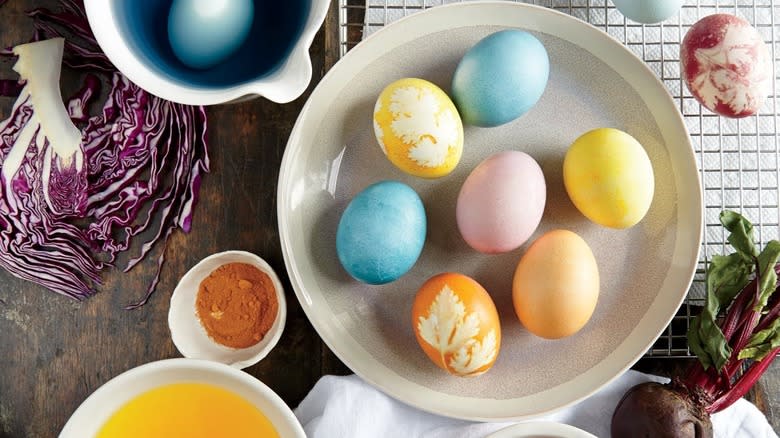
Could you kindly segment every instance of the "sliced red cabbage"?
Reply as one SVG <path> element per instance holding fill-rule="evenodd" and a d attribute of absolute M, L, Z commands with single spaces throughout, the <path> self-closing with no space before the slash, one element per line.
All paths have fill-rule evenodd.
<path fill-rule="evenodd" d="M 208 171 L 209 164 L 206 149 L 206 116 L 203 108 L 176 104 L 150 95 L 118 73 L 114 75 L 112 90 L 101 115 L 89 119 L 83 142 L 88 159 L 89 196 L 87 200 L 87 216 L 93 219 L 87 230 L 90 239 L 113 261 L 117 254 L 129 248 L 131 238 L 151 228 L 154 232 L 153 237 L 142 244 L 140 253 L 128 263 L 126 271 L 135 266 L 151 249 L 155 242 L 168 236 L 177 227 L 189 232 L 202 174 Z M 142 177 L 147 170 L 149 177 Z"/>
<path fill-rule="evenodd" d="M 59 84 L 61 62 L 64 44 L 64 38 L 56 38 L 17 46 L 12 50 L 19 58 L 13 68 L 26 83 L 17 100 L 28 101 L 32 110 L 29 118 L 13 144 L 4 161 L 9 164 L 2 167 L 3 178 L 8 178 L 19 168 L 13 164 L 22 162 L 21 158 L 32 141 L 42 148 L 36 152 L 40 155 L 40 177 L 42 185 L 42 194 L 49 210 L 54 217 L 82 216 L 86 205 L 86 174 L 84 167 L 84 151 L 81 145 L 81 133 L 71 120 L 62 102 Z"/>
<path fill-rule="evenodd" d="M 0 123 L 0 232 L 0 265 L 16 276 L 41 284 L 55 291 L 78 299 L 90 294 L 89 281 L 99 282 L 99 272 L 104 266 L 89 253 L 90 244 L 85 231 L 65 221 L 86 211 L 87 177 L 80 132 L 71 121 L 62 103 L 59 87 L 59 68 L 64 40 L 60 38 L 18 46 L 13 51 L 19 58 L 14 68 L 26 82 L 15 103 L 9 118 Z"/>
<path fill-rule="evenodd" d="M 92 74 L 87 74 L 84 80 L 84 84 L 81 89 L 72 96 L 67 105 L 67 110 L 70 117 L 74 122 L 86 122 L 89 117 L 89 111 L 88 106 L 98 95 L 101 88 L 100 79 Z"/>
<path fill-rule="evenodd" d="M 189 232 L 202 176 L 209 168 L 206 140 L 206 117 L 204 108 L 171 103 L 147 93 L 118 73 L 99 49 L 89 29 L 81 1 L 63 0 L 60 13 L 39 9 L 32 11 L 38 43 L 19 46 L 13 52 L 21 57 L 15 67 L 20 74 L 20 81 L 0 81 L 0 95 L 19 95 L 9 118 L 0 125 L 0 265 L 16 276 L 35 282 L 66 296 L 81 299 L 91 295 L 103 269 L 115 263 L 119 254 L 130 250 L 133 237 L 143 234 L 145 239 L 124 270 L 129 270 L 144 258 L 161 239 L 165 244 L 176 227 Z M 89 104 L 98 96 L 101 80 L 90 73 L 85 77 L 84 86 L 64 106 L 59 91 L 59 67 L 64 45 L 64 64 L 76 69 L 99 73 L 111 88 L 99 114 L 89 118 Z M 157 271 L 143 299 L 128 308 L 143 305 L 157 286 L 165 252 L 164 247 L 157 260 Z M 81 131 L 72 123 L 83 123 Z"/>

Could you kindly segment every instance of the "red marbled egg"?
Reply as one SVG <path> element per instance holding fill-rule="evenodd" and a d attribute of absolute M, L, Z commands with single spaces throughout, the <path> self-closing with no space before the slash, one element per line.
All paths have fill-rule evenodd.
<path fill-rule="evenodd" d="M 693 95 L 703 106 L 720 115 L 737 118 L 755 114 L 762 105 L 772 88 L 772 59 L 768 48 L 758 31 L 743 19 L 729 14 L 715 14 L 703 18 L 693 25 L 687 33 L 682 43 L 680 57 L 682 65 L 682 74 L 687 86 Z"/>

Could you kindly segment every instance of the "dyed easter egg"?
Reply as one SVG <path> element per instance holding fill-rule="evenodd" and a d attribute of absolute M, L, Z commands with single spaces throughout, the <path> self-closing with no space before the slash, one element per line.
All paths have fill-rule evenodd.
<path fill-rule="evenodd" d="M 192 68 L 201 69 L 213 67 L 228 58 L 241 46 L 248 36 L 254 19 L 254 1 L 248 0 L 172 0 L 168 18 L 168 38 L 172 51 L 182 63 Z"/>
<path fill-rule="evenodd" d="M 535 335 L 549 339 L 556 339 L 572 335 L 581 329 L 590 319 L 595 309 L 598 299 L 600 283 L 598 268 L 591 249 L 581 237 L 571 231 L 563 230 L 552 230 L 537 239 L 519 261 L 513 279 L 513 302 L 516 313 L 523 326 Z"/>
<path fill-rule="evenodd" d="M 442 273 L 431 278 L 422 285 L 414 300 L 412 311 L 412 324 L 417 341 L 427 356 L 439 367 L 456 376 L 475 376 L 483 373 L 492 367 L 498 355 L 501 342 L 501 327 L 496 307 L 489 294 L 478 282 L 467 276 L 456 273 Z"/>
<path fill-rule="evenodd" d="M 481 40 L 468 51 L 460 61 L 455 71 L 452 82 L 452 94 L 456 105 L 465 123 L 483 127 L 493 127 L 507 123 L 521 116 L 537 103 L 545 89 L 549 74 L 549 60 L 547 52 L 542 43 L 530 33 L 518 30 L 504 30 L 492 34 Z"/>
<path fill-rule="evenodd" d="M 383 90 L 376 102 L 373 115 L 373 125 L 377 140 L 385 156 L 398 168 L 404 172 L 418 177 L 435 178 L 447 175 L 455 168 L 461 157 L 464 139 L 462 122 L 455 106 L 447 95 L 438 87 L 432 83 L 421 79 L 405 78 L 392 83 Z"/>
<path fill-rule="evenodd" d="M 609 128 L 603 128 L 590 131 L 577 138 L 565 155 L 563 166 L 564 185 L 569 196 L 576 208 L 585 216 L 594 222 L 607 227 L 622 229 L 633 226 L 643 218 L 649 209 L 654 195 L 654 173 L 649 157 L 640 143 L 630 135 L 620 130 Z"/>
<path fill-rule="evenodd" d="M 629 19 L 639 23 L 652 24 L 662 22 L 676 14 L 682 8 L 683 0 L 612 0 L 618 10 Z"/>
<path fill-rule="evenodd" d="M 532 234 L 539 224 L 544 210 L 546 199 L 546 186 L 544 176 L 540 167 L 534 159 L 525 153 L 517 151 L 505 151 L 490 156 L 476 167 L 463 183 L 456 203 L 456 217 L 458 228 L 463 238 L 472 248 L 484 253 L 501 253 L 513 250 L 523 244 Z"/>
<path fill-rule="evenodd" d="M 426 216 L 422 200 L 411 187 L 396 181 L 382 181 L 369 186 L 354 197 L 341 216 L 336 235 L 336 249 L 339 260 L 346 271 L 355 279 L 370 284 L 383 284 L 394 281 L 411 269 L 417 260 L 423 248 L 426 234 Z"/>
<path fill-rule="evenodd" d="M 750 116 L 758 111 L 771 91 L 773 78 L 772 67 L 772 58 L 768 48 L 758 31 L 743 19 L 729 14 L 716 14 L 702 18 L 689 29 L 682 42 L 680 55 L 683 77 L 688 88 L 695 98 L 707 109 L 723 116 L 736 118 Z"/>

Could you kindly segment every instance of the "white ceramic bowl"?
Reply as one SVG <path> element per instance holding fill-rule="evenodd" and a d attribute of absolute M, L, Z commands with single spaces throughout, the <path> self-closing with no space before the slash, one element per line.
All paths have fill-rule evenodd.
<path fill-rule="evenodd" d="M 280 436 L 284 438 L 305 438 L 305 433 L 293 413 L 283 400 L 268 387 L 250 375 L 225 365 L 202 360 L 186 359 L 169 359 L 146 364 L 125 372 L 107 382 L 87 398 L 74 412 L 60 433 L 60 438 L 81 438 L 94 436 L 113 413 L 130 400 L 143 393 L 164 385 L 187 382 L 211 384 L 230 391 L 240 396 L 259 409 L 269 419 Z"/>
<path fill-rule="evenodd" d="M 529 422 L 525 423 L 520 423 L 500 430 L 486 437 L 487 438 L 596 438 L 595 436 L 578 428 L 564 424 L 549 422 Z"/>
<path fill-rule="evenodd" d="M 284 329 L 286 321 L 286 303 L 283 289 L 278 277 L 268 263 L 257 255 L 242 251 L 225 251 L 205 258 L 189 270 L 182 278 L 172 294 L 168 320 L 173 342 L 181 354 L 188 358 L 212 360 L 241 369 L 251 366 L 266 356 L 277 343 Z M 276 318 L 271 328 L 260 342 L 250 347 L 239 349 L 230 348 L 219 344 L 209 337 L 197 315 L 195 303 L 200 283 L 214 270 L 227 263 L 246 263 L 254 266 L 269 275 L 275 288 L 278 305 Z"/>
<path fill-rule="evenodd" d="M 276 68 L 251 74 L 243 74 L 234 81 L 226 78 L 248 63 L 255 62 L 256 58 L 251 50 L 239 50 L 242 59 L 236 59 L 233 66 L 222 65 L 204 80 L 193 81 L 191 77 L 181 74 L 184 70 L 171 69 L 150 53 L 148 47 L 138 43 L 138 33 L 157 34 L 168 30 L 148 29 L 137 30 L 139 19 L 131 19 L 132 25 L 128 25 L 127 11 L 150 17 L 147 21 L 160 25 L 159 14 L 167 14 L 165 10 L 149 12 L 149 8 L 160 8 L 171 1 L 154 0 L 129 2 L 121 0 L 85 0 L 85 7 L 90 26 L 100 47 L 114 65 L 133 82 L 150 93 L 171 101 L 194 105 L 210 105 L 242 100 L 258 96 L 280 103 L 292 101 L 303 93 L 311 80 L 312 68 L 308 50 L 329 9 L 330 0 L 310 0 L 308 10 L 301 10 L 301 31 L 290 32 L 290 41 L 280 41 L 285 44 L 290 43 L 289 49 L 284 51 L 287 56 L 280 56 Z M 161 43 L 149 47 L 160 47 L 159 52 L 171 54 Z M 259 48 L 264 46 L 275 42 L 258 41 Z M 255 6 L 256 15 L 260 13 L 260 8 Z M 285 0 L 284 5 L 294 3 L 289 0 Z"/>

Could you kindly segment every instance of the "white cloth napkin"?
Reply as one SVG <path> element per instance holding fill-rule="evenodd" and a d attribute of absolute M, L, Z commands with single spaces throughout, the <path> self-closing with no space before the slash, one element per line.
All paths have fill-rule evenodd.
<path fill-rule="evenodd" d="M 295 410 L 295 414 L 303 426 L 309 438 L 419 437 L 432 438 L 459 438 L 482 437 L 514 423 L 478 423 L 448 418 L 424 412 L 404 404 L 384 394 L 354 375 L 346 376 L 326 376 L 320 379 L 308 395 Z M 623 393 L 633 385 L 647 381 L 665 382 L 667 379 L 633 371 L 629 371 L 584 401 L 555 413 L 538 418 L 533 421 L 549 421 L 568 424 L 589 432 L 599 437 L 610 437 L 609 428 L 612 412 Z M 715 438 L 778 438 L 762 413 L 747 400 L 741 399 L 729 408 L 712 416 Z"/>

